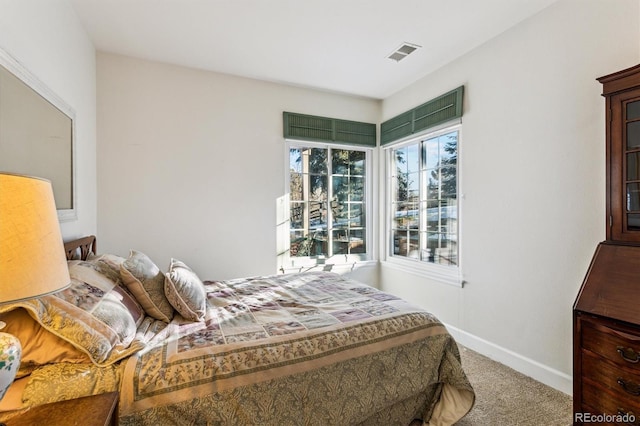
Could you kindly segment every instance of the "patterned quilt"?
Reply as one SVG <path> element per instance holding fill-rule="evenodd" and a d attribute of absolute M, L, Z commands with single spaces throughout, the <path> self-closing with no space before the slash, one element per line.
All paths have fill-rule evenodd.
<path fill-rule="evenodd" d="M 336 274 L 322 272 L 249 278 L 219 282 L 205 282 L 209 302 L 205 322 L 188 322 L 177 316 L 169 325 L 147 318 L 137 332 L 148 344 L 144 350 L 126 360 L 121 383 L 120 422 L 124 425 L 178 424 L 183 425 L 340 425 L 353 424 L 408 425 L 413 418 L 421 418 L 430 424 L 451 424 L 468 412 L 474 401 L 474 393 L 460 365 L 457 346 L 442 324 L 430 314 L 396 297 Z"/>

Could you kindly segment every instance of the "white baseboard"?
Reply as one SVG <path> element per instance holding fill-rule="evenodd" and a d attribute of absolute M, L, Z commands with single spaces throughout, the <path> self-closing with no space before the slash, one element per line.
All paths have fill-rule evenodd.
<path fill-rule="evenodd" d="M 458 343 L 487 357 L 503 364 L 542 383 L 571 396 L 573 388 L 572 376 L 551 368 L 519 354 L 478 337 L 452 326 L 445 324 L 450 333 Z"/>

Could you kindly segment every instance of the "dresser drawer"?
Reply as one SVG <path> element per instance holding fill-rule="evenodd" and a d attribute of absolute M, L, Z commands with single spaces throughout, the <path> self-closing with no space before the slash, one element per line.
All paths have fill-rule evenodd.
<path fill-rule="evenodd" d="M 607 387 L 622 398 L 629 400 L 640 406 L 640 374 L 636 371 L 614 365 L 600 357 L 589 352 L 583 350 L 582 363 L 583 377 L 587 378 L 603 387 Z"/>
<path fill-rule="evenodd" d="M 619 396 L 618 394 L 613 394 L 606 391 L 588 379 L 584 379 L 582 389 L 582 402 L 583 406 L 593 407 L 595 414 L 616 415 L 621 415 L 628 414 L 632 415 L 633 421 L 626 424 L 637 425 L 640 418 L 640 405 L 635 402 L 631 402 L 628 398 Z"/>
<path fill-rule="evenodd" d="M 585 349 L 602 356 L 617 365 L 636 371 L 640 375 L 640 336 L 636 336 L 625 331 L 589 321 L 582 321 L 582 331 L 581 346 Z"/>

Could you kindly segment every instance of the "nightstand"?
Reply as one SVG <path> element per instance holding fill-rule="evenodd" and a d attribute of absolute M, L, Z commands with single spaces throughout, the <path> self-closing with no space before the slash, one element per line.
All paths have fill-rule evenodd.
<path fill-rule="evenodd" d="M 7 426 L 19 426 L 36 425 L 40 424 L 50 426 L 118 426 L 118 410 L 119 392 L 111 392 L 102 394 L 63 401 L 32 407 L 22 415 L 10 419 L 5 422 Z"/>

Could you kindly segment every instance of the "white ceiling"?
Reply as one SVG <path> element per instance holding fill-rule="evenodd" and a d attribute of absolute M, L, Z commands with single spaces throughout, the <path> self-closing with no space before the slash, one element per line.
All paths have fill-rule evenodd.
<path fill-rule="evenodd" d="M 70 0 L 97 50 L 246 77 L 374 98 L 383 99 L 485 42 L 558 0 Z M 405 42 L 423 46 L 399 63 L 386 57 Z"/>

